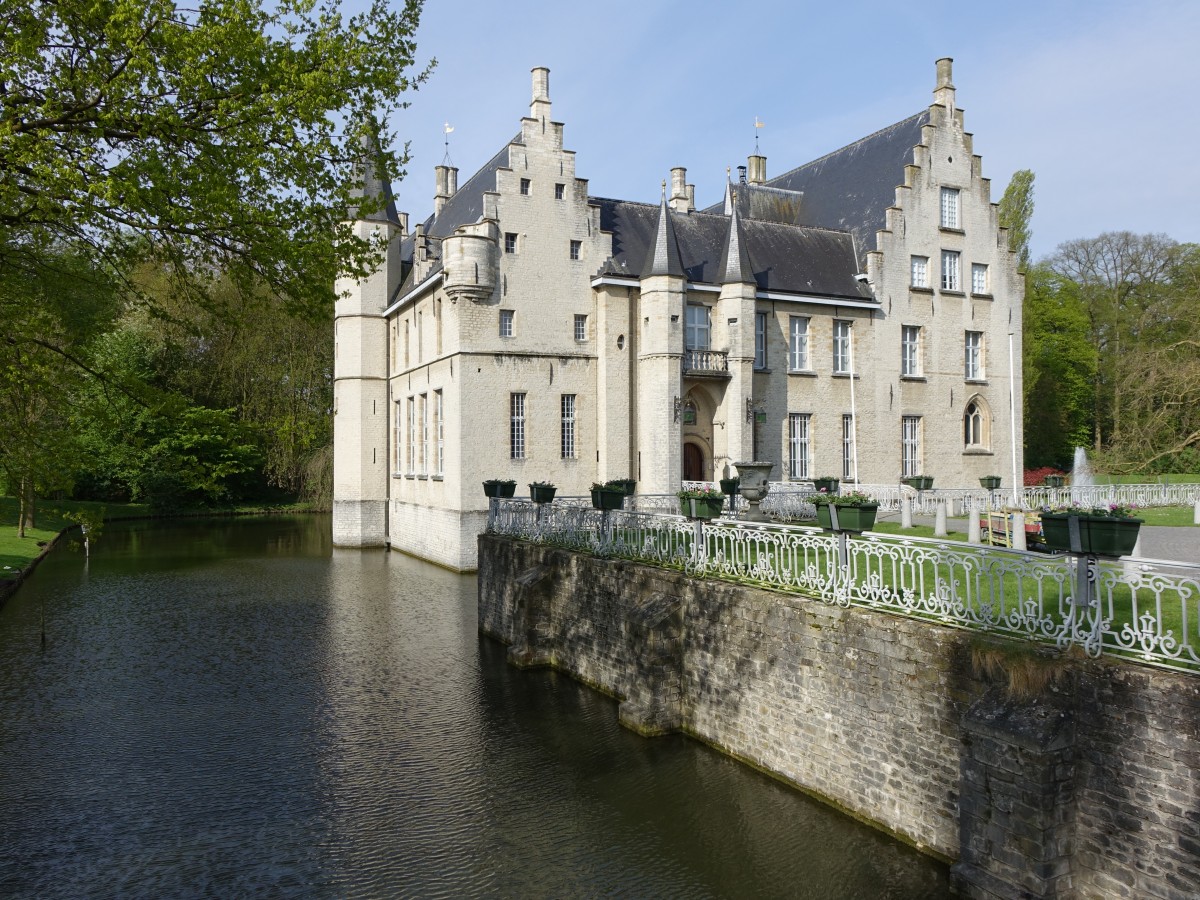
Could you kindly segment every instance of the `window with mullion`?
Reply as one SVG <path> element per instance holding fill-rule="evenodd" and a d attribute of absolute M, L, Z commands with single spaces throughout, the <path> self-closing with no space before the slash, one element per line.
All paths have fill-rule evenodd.
<path fill-rule="evenodd" d="M 961 291 L 960 266 L 960 253 L 956 251 L 942 251 L 942 269 L 941 288 L 945 291 Z"/>
<path fill-rule="evenodd" d="M 940 222 L 942 228 L 960 229 L 959 203 L 960 199 L 960 191 L 956 189 L 943 187 L 941 191 L 941 215 Z"/>
<path fill-rule="evenodd" d="M 526 443 L 525 437 L 526 393 L 511 393 L 510 398 L 510 455 L 512 459 L 524 459 Z"/>
<path fill-rule="evenodd" d="M 810 469 L 810 434 L 811 414 L 791 413 L 789 417 L 789 440 L 788 444 L 789 476 L 794 479 L 811 479 Z"/>
<path fill-rule="evenodd" d="M 576 394 L 562 394 L 561 399 L 561 454 L 563 459 L 571 459 L 576 458 Z"/>
<path fill-rule="evenodd" d="M 902 376 L 917 376 L 921 375 L 920 356 L 920 341 L 921 327 L 906 325 L 902 327 Z"/>
<path fill-rule="evenodd" d="M 687 350 L 706 350 L 710 348 L 709 310 L 707 306 L 696 304 L 688 304 L 685 309 L 685 338 Z"/>
<path fill-rule="evenodd" d="M 443 393 L 440 389 L 434 392 L 434 409 L 435 421 L 436 453 L 434 467 L 434 473 L 441 476 L 444 472 L 444 414 Z"/>
<path fill-rule="evenodd" d="M 789 369 L 793 371 L 805 371 L 809 369 L 809 354 L 808 349 L 809 327 L 809 318 L 802 316 L 789 316 Z"/>
<path fill-rule="evenodd" d="M 983 356 L 983 332 L 967 331 L 965 335 L 964 348 L 964 373 L 966 379 L 979 380 L 984 377 Z"/>
<path fill-rule="evenodd" d="M 768 315 L 764 312 L 757 312 L 755 316 L 755 348 L 754 369 L 762 370 L 767 367 L 767 323 Z"/>
<path fill-rule="evenodd" d="M 851 363 L 851 322 L 844 320 L 834 320 L 833 327 L 833 372 L 837 374 L 849 374 Z"/>

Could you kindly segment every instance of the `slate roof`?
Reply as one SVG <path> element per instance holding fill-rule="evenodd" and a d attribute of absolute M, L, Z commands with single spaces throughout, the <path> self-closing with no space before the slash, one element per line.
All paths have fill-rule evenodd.
<path fill-rule="evenodd" d="M 769 180 L 762 186 L 739 184 L 733 186 L 739 197 L 739 210 L 744 217 L 846 230 L 853 234 L 856 242 L 860 269 L 865 266 L 865 254 L 876 247 L 876 232 L 885 226 L 885 210 L 895 204 L 895 189 L 904 182 L 904 167 L 913 162 L 913 148 L 921 142 L 921 128 L 930 121 L 928 109 L 815 160 Z M 705 212 L 723 212 L 722 203 L 708 208 Z"/>
<path fill-rule="evenodd" d="M 869 291 L 853 277 L 858 270 L 850 233 L 743 219 L 740 224 L 744 252 L 755 283 L 762 290 L 805 293 L 858 300 L 871 299 Z M 598 274 L 638 276 L 643 270 L 656 237 L 659 209 L 656 205 L 593 197 L 589 201 L 600 208 L 600 228 L 612 235 L 613 257 Z M 730 228 L 729 216 L 696 212 L 688 213 L 668 211 L 674 227 L 682 270 L 690 282 L 720 285 L 724 277 L 721 269 Z"/>
<path fill-rule="evenodd" d="M 369 131 L 364 131 L 359 141 L 362 154 L 356 167 L 358 184 L 350 190 L 350 198 L 371 198 L 380 202 L 379 207 L 368 214 L 365 221 L 400 225 L 390 180 L 379 172 L 378 159 L 381 151 L 377 136 Z M 354 219 L 358 218 L 357 207 L 351 207 L 348 211 L 349 218 Z"/>

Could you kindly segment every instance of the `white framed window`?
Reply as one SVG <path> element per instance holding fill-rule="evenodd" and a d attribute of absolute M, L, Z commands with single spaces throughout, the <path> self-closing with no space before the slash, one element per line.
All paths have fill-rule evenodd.
<path fill-rule="evenodd" d="M 929 258 L 925 256 L 911 256 L 911 286 L 917 288 L 929 288 Z"/>
<path fill-rule="evenodd" d="M 941 207 L 940 224 L 942 228 L 960 229 L 959 205 L 960 197 L 960 189 L 941 187 Z"/>
<path fill-rule="evenodd" d="M 442 305 L 442 300 L 439 298 L 434 300 L 434 306 L 436 353 L 440 355 L 443 349 Z"/>
<path fill-rule="evenodd" d="M 851 363 L 851 322 L 847 320 L 833 320 L 833 373 L 838 374 L 849 374 Z"/>
<path fill-rule="evenodd" d="M 921 474 L 921 444 L 922 418 L 918 416 L 903 416 L 902 421 L 902 477 L 913 477 Z"/>
<path fill-rule="evenodd" d="M 561 454 L 564 459 L 576 459 L 576 394 L 562 394 L 561 399 Z"/>
<path fill-rule="evenodd" d="M 956 251 L 941 251 L 942 267 L 941 288 L 945 291 L 961 291 L 960 268 L 960 253 Z"/>
<path fill-rule="evenodd" d="M 394 401 L 394 449 L 395 453 L 394 472 L 399 473 L 403 471 L 404 454 L 403 437 L 403 410 L 402 401 L 398 399 Z"/>
<path fill-rule="evenodd" d="M 979 380 L 984 378 L 984 356 L 983 333 L 976 331 L 966 331 L 964 345 L 964 375 L 967 380 Z"/>
<path fill-rule="evenodd" d="M 963 421 L 964 435 L 964 447 L 970 449 L 988 448 L 989 440 L 989 418 L 986 406 L 979 398 L 973 398 L 966 408 Z"/>
<path fill-rule="evenodd" d="M 510 458 L 515 459 L 524 459 L 526 450 L 525 432 L 526 394 L 522 392 L 510 394 Z"/>
<path fill-rule="evenodd" d="M 583 314 L 576 314 L 574 317 L 574 339 L 578 342 L 584 342 L 587 338 L 587 315 Z"/>
<path fill-rule="evenodd" d="M 972 285 L 971 289 L 974 294 L 989 294 L 988 265 L 973 262 L 971 271 Z"/>
<path fill-rule="evenodd" d="M 922 371 L 921 362 L 921 326 L 902 325 L 901 370 L 901 376 L 920 376 Z"/>
<path fill-rule="evenodd" d="M 520 178 L 520 195 L 529 195 L 531 192 L 531 180 L 527 178 Z"/>
<path fill-rule="evenodd" d="M 556 200 L 563 200 L 565 196 L 565 185 L 561 183 L 556 183 L 555 186 L 554 196 Z"/>
<path fill-rule="evenodd" d="M 768 313 L 758 311 L 755 315 L 755 349 L 754 368 L 761 370 L 767 368 L 767 327 Z"/>
<path fill-rule="evenodd" d="M 406 368 L 410 366 L 410 321 L 406 318 L 404 321 L 404 363 Z"/>
<path fill-rule="evenodd" d="M 809 371 L 809 318 L 802 316 L 789 316 L 789 371 Z"/>
<path fill-rule="evenodd" d="M 502 309 L 499 312 L 499 337 L 514 337 L 514 310 Z"/>
<path fill-rule="evenodd" d="M 844 414 L 842 418 L 842 480 L 853 480 L 855 476 L 854 456 L 855 452 L 854 442 L 855 438 L 855 430 L 854 415 Z"/>
<path fill-rule="evenodd" d="M 685 307 L 685 336 L 686 348 L 690 350 L 706 350 L 710 348 L 709 307 L 698 304 L 690 304 Z"/>
<path fill-rule="evenodd" d="M 434 459 L 434 475 L 444 475 L 444 412 L 443 393 L 441 389 L 434 391 L 434 406 L 436 453 Z"/>
<path fill-rule="evenodd" d="M 419 407 L 421 434 L 419 460 L 419 473 L 427 476 L 430 462 L 430 445 L 429 406 L 427 394 L 423 393 L 419 395 Z"/>
<path fill-rule="evenodd" d="M 417 341 L 417 360 L 420 364 L 423 359 L 423 311 L 417 311 L 416 335 Z"/>
<path fill-rule="evenodd" d="M 579 260 L 581 256 L 581 240 L 571 240 L 569 246 L 569 258 L 572 260 Z"/>
<path fill-rule="evenodd" d="M 811 479 L 811 414 L 789 413 L 788 451 L 788 474 L 791 479 Z"/>
<path fill-rule="evenodd" d="M 505 254 L 515 254 L 517 251 L 517 233 L 505 233 Z"/>
<path fill-rule="evenodd" d="M 407 439 L 406 470 L 407 474 L 416 474 L 416 432 L 417 428 L 416 407 L 416 398 L 410 395 L 407 399 Z"/>

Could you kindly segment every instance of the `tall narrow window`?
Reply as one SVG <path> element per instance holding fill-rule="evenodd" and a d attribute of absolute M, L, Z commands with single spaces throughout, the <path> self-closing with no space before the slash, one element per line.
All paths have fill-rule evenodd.
<path fill-rule="evenodd" d="M 925 256 L 911 256 L 911 286 L 917 288 L 930 288 L 928 270 L 929 258 Z"/>
<path fill-rule="evenodd" d="M 415 475 L 416 467 L 416 428 L 417 424 L 416 413 L 416 398 L 410 396 L 407 400 L 407 440 L 406 473 Z"/>
<path fill-rule="evenodd" d="M 574 317 L 574 339 L 578 342 L 584 342 L 587 338 L 587 315 L 583 314 L 576 314 Z"/>
<path fill-rule="evenodd" d="M 419 469 L 420 475 L 428 475 L 430 460 L 430 436 L 428 395 L 422 392 L 419 396 L 420 427 L 421 429 Z"/>
<path fill-rule="evenodd" d="M 443 350 L 442 304 L 441 298 L 434 300 L 434 309 L 436 337 L 436 352 L 439 356 Z"/>
<path fill-rule="evenodd" d="M 834 320 L 833 327 L 833 373 L 838 374 L 849 374 L 851 362 L 851 322 L 846 320 Z"/>
<path fill-rule="evenodd" d="M 404 321 L 404 364 L 407 369 L 410 365 L 410 323 L 407 317 Z"/>
<path fill-rule="evenodd" d="M 514 337 L 514 310 L 501 309 L 499 312 L 499 336 L 504 337 Z"/>
<path fill-rule="evenodd" d="M 811 414 L 791 413 L 789 419 L 788 453 L 789 467 L 789 477 L 793 479 L 811 479 L 810 454 L 810 434 Z"/>
<path fill-rule="evenodd" d="M 401 400 L 394 400 L 394 420 L 395 424 L 394 433 L 394 449 L 395 453 L 394 472 L 399 473 L 403 471 L 404 454 L 403 441 L 403 409 Z"/>
<path fill-rule="evenodd" d="M 902 421 L 902 477 L 910 477 L 920 475 L 922 467 L 921 462 L 921 416 L 903 416 Z"/>
<path fill-rule="evenodd" d="M 418 312 L 416 328 L 417 336 L 417 359 L 418 363 L 423 362 L 423 312 Z"/>
<path fill-rule="evenodd" d="M 569 258 L 572 260 L 579 260 L 581 256 L 581 240 L 571 240 L 569 246 Z"/>
<path fill-rule="evenodd" d="M 520 178 L 520 194 L 525 195 L 529 195 L 531 191 L 531 181 L 527 178 Z"/>
<path fill-rule="evenodd" d="M 802 316 L 789 316 L 789 361 L 788 366 L 790 371 L 809 371 L 809 352 L 808 348 L 809 330 L 809 318 Z"/>
<path fill-rule="evenodd" d="M 754 368 L 761 370 L 767 368 L 767 327 L 768 313 L 758 311 L 755 315 L 755 351 Z"/>
<path fill-rule="evenodd" d="M 565 185 L 561 183 L 556 183 L 555 186 L 554 196 L 556 200 L 560 200 L 564 199 L 565 193 Z"/>
<path fill-rule="evenodd" d="M 561 399 L 561 456 L 565 459 L 571 459 L 576 458 L 576 394 L 562 394 Z"/>
<path fill-rule="evenodd" d="M 965 331 L 964 374 L 967 380 L 980 380 L 984 378 L 983 333 L 975 331 Z"/>
<path fill-rule="evenodd" d="M 968 448 L 974 448 L 985 447 L 987 443 L 987 433 L 986 429 L 987 421 L 984 407 L 978 399 L 973 399 L 967 406 L 964 416 L 964 445 Z"/>
<path fill-rule="evenodd" d="M 510 398 L 510 454 L 512 459 L 525 459 L 525 393 L 511 393 Z"/>
<path fill-rule="evenodd" d="M 989 293 L 988 272 L 988 265 L 977 263 L 972 263 L 972 293 L 982 295 Z"/>
<path fill-rule="evenodd" d="M 685 339 L 687 349 L 696 350 L 708 350 L 710 345 L 709 309 L 705 305 L 691 304 L 685 307 Z"/>
<path fill-rule="evenodd" d="M 906 325 L 902 327 L 902 365 L 901 376 L 915 377 L 921 375 L 920 352 L 921 327 Z"/>
<path fill-rule="evenodd" d="M 960 254 L 955 251 L 942 251 L 942 269 L 941 288 L 945 291 L 961 291 L 960 270 Z"/>
<path fill-rule="evenodd" d="M 444 414 L 443 393 L 441 389 L 434 391 L 434 407 L 436 451 L 434 461 L 434 474 L 440 476 L 444 474 Z"/>
<path fill-rule="evenodd" d="M 942 228 L 960 229 L 959 207 L 960 193 L 958 189 L 942 187 L 941 192 L 941 213 L 940 224 Z"/>
<path fill-rule="evenodd" d="M 854 441 L 855 435 L 854 415 L 844 414 L 842 418 L 842 479 L 849 481 L 855 479 L 855 467 L 854 463 L 855 451 Z"/>
<path fill-rule="evenodd" d="M 515 254 L 517 251 L 517 233 L 505 233 L 505 254 Z"/>

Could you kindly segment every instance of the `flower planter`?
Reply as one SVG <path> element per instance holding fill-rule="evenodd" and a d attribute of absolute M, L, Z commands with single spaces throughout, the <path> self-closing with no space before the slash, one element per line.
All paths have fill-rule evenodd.
<path fill-rule="evenodd" d="M 516 481 L 487 480 L 483 482 L 483 486 L 486 498 L 511 498 L 515 495 Z"/>
<path fill-rule="evenodd" d="M 817 503 L 816 507 L 818 524 L 823 528 L 828 530 L 858 533 L 869 530 L 873 527 L 877 516 L 878 504 L 873 504 L 858 506 L 836 506 L 838 527 L 834 529 L 831 511 L 832 503 Z"/>
<path fill-rule="evenodd" d="M 602 510 L 609 510 L 622 509 L 626 495 L 622 488 L 606 487 L 591 490 L 591 498 L 593 507 Z"/>
<path fill-rule="evenodd" d="M 1045 486 L 1051 487 L 1055 487 L 1055 488 L 1064 486 L 1065 482 L 1065 476 L 1061 475 L 1047 475 L 1044 479 Z"/>
<path fill-rule="evenodd" d="M 740 478 L 720 479 L 720 486 L 722 493 L 731 496 L 738 493 L 740 485 Z"/>
<path fill-rule="evenodd" d="M 556 492 L 556 486 L 550 485 L 539 485 L 529 484 L 531 502 L 542 504 L 552 502 Z"/>
<path fill-rule="evenodd" d="M 835 478 L 814 478 L 813 483 L 817 491 L 832 494 L 838 492 L 839 483 L 839 479 Z"/>
<path fill-rule="evenodd" d="M 615 485 L 620 485 L 621 488 L 627 496 L 631 496 L 634 494 L 636 486 L 636 480 L 632 479 L 616 479 L 609 483 Z"/>
<path fill-rule="evenodd" d="M 691 498 L 680 498 L 681 513 L 689 518 L 700 519 L 710 519 L 719 517 L 724 507 L 724 499 L 712 499 L 689 497 Z"/>
<path fill-rule="evenodd" d="M 986 476 L 979 479 L 979 480 L 982 487 L 989 490 L 995 490 L 1001 487 L 1001 478 L 998 476 Z"/>
<path fill-rule="evenodd" d="M 914 476 L 902 479 L 903 483 L 917 490 L 928 490 L 932 488 L 934 480 L 932 476 Z"/>
<path fill-rule="evenodd" d="M 1136 543 L 1143 519 L 1087 515 L 1075 515 L 1067 513 L 1043 513 L 1041 517 L 1043 538 L 1047 546 L 1055 550 L 1086 553 L 1091 555 L 1117 557 L 1130 555 Z M 1077 551 L 1071 547 L 1069 520 L 1073 518 L 1078 519 L 1079 547 Z"/>

